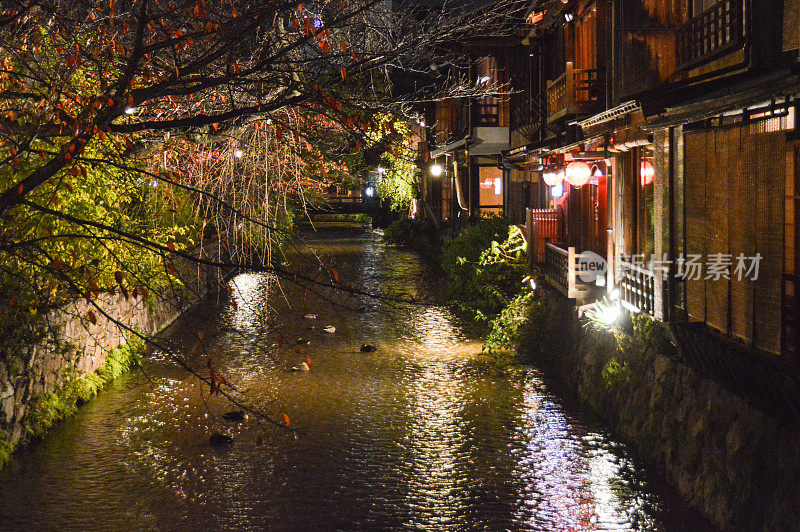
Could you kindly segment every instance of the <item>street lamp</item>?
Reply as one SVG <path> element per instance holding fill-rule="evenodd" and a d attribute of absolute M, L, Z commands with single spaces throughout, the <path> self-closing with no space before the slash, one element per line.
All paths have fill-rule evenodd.
<path fill-rule="evenodd" d="M 432 164 L 429 169 L 431 175 L 434 177 L 439 177 L 441 176 L 443 172 L 443 168 L 440 164 L 436 163 Z"/>

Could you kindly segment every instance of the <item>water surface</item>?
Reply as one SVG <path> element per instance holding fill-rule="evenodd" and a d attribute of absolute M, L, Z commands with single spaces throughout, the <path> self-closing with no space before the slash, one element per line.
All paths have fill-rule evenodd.
<path fill-rule="evenodd" d="M 236 397 L 282 423 L 284 413 L 301 435 L 266 424 L 251 416 L 241 424 L 224 421 L 220 415 L 234 408 L 158 352 L 148 359 L 143 371 L 126 376 L 73 417 L 52 430 L 42 442 L 18 454 L 11 466 L 0 472 L 0 529 L 387 529 L 450 530 L 699 530 L 707 526 L 630 458 L 624 446 L 571 416 L 531 366 L 501 371 L 474 360 L 481 344 L 462 334 L 445 308 L 366 300 L 284 283 L 280 289 L 264 274 L 240 274 L 230 281 L 236 308 L 224 297 L 205 302 L 177 322 L 163 338 L 203 373 L 211 366 L 238 390 Z M 311 240 L 315 252 L 344 282 L 370 292 L 423 298 L 435 292 L 442 281 L 413 254 L 381 246 L 377 232 L 330 234 Z M 207 440 L 214 431 L 231 435 L 235 442 L 223 448 L 212 448 Z M 333 275 L 308 258 L 303 268 L 320 276 Z M 291 372 L 290 367 L 310 360 L 309 373 Z M 366 341 L 379 349 L 364 355 L 358 347 Z M 329 324 L 337 329 L 332 335 L 321 330 Z M 319 316 L 313 320 L 302 317 L 311 311 Z"/>

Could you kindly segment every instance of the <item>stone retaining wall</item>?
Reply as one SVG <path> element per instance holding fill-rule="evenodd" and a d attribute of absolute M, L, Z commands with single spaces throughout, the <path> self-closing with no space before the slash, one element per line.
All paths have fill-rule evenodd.
<path fill-rule="evenodd" d="M 596 414 L 645 459 L 661 471 L 691 505 L 702 511 L 710 520 L 726 530 L 800 530 L 800 431 L 756 409 L 715 383 L 701 378 L 683 362 L 670 344 L 659 337 L 660 326 L 646 318 L 637 318 L 634 332 L 627 334 L 587 330 L 579 320 L 574 306 L 561 296 L 553 293 L 546 298 L 545 338 L 530 356 L 549 374 L 576 395 L 581 404 Z"/>
<path fill-rule="evenodd" d="M 43 315 L 35 329 L 20 330 L 19 336 L 0 349 L 0 449 L 11 449 L 26 438 L 26 420 L 35 401 L 47 393 L 59 390 L 69 375 L 88 375 L 104 365 L 107 353 L 125 343 L 130 333 L 117 325 L 85 300 L 78 300 Z M 185 262 L 176 266 L 185 286 L 162 294 L 150 294 L 148 299 L 103 294 L 94 301 L 113 319 L 145 335 L 153 335 L 168 325 L 184 310 L 220 283 L 219 271 Z M 200 256 L 218 256 L 216 242 L 206 244 Z M 88 317 L 91 310 L 94 314 L 95 324 Z"/>

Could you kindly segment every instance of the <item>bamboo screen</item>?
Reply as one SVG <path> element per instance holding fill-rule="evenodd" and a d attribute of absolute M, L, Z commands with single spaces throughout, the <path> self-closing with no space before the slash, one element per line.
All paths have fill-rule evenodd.
<path fill-rule="evenodd" d="M 700 279 L 687 281 L 687 310 L 692 319 L 702 321 L 722 332 L 731 334 L 762 349 L 776 353 L 780 353 L 781 315 L 781 281 L 783 261 L 783 205 L 785 170 L 785 133 L 751 133 L 748 126 L 705 131 L 689 132 L 685 134 L 685 169 L 686 253 L 700 255 L 705 266 L 712 254 L 732 255 L 731 279 L 714 279 L 709 277 L 705 268 Z M 757 253 L 762 255 L 757 280 L 745 279 L 740 282 L 734 274 L 738 254 L 751 257 Z"/>

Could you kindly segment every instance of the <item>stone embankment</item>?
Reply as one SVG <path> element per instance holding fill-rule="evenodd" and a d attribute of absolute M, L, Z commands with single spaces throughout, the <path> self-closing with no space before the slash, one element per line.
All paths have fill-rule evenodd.
<path fill-rule="evenodd" d="M 92 395 L 108 381 L 130 365 L 136 353 L 126 345 L 134 336 L 125 326 L 149 337 L 167 326 L 186 309 L 211 290 L 219 286 L 221 278 L 219 270 L 199 266 L 191 261 L 175 264 L 183 286 L 143 297 L 124 296 L 118 292 L 114 295 L 102 294 L 93 301 L 103 312 L 84 299 L 74 301 L 38 317 L 30 327 L 21 327 L 16 337 L 7 339 L 0 348 L 0 468 L 14 449 L 32 436 L 38 436 L 54 422 L 75 410 L 76 405 Z M 217 241 L 206 243 L 196 254 L 203 258 L 219 256 Z"/>
<path fill-rule="evenodd" d="M 680 355 L 665 338 L 661 325 L 644 317 L 636 317 L 629 332 L 590 330 L 578 317 L 574 306 L 560 295 L 550 294 L 545 301 L 544 338 L 530 356 L 584 406 L 597 415 L 615 432 L 634 447 L 640 456 L 660 470 L 690 504 L 700 510 L 714 523 L 726 530 L 800 530 L 800 432 L 795 424 L 782 421 L 761 411 L 712 381 L 702 378 L 683 362 Z"/>

